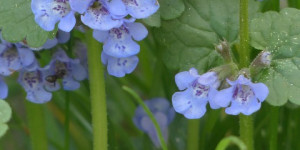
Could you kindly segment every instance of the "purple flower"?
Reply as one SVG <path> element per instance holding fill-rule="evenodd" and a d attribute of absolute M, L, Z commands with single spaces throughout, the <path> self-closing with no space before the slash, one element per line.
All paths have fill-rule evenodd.
<path fill-rule="evenodd" d="M 213 97 L 213 101 L 218 105 L 222 107 L 227 107 L 225 110 L 226 114 L 237 115 L 242 112 L 245 115 L 250 115 L 260 109 L 261 105 L 261 101 L 262 102 L 267 98 L 268 94 L 269 93 L 268 88 L 265 84 L 261 83 L 253 83 L 242 75 L 240 75 L 236 81 L 232 81 L 228 80 L 227 81 L 231 86 L 231 87 L 220 91 Z"/>
<path fill-rule="evenodd" d="M 43 45 L 41 49 L 50 49 L 57 45 L 58 44 L 63 44 L 69 41 L 70 37 L 70 33 L 69 32 L 65 32 L 61 30 L 58 30 L 58 31 L 55 38 L 51 39 L 48 39 L 44 45 Z"/>
<path fill-rule="evenodd" d="M 217 91 L 218 86 L 219 88 L 220 82 L 216 73 L 214 72 L 208 72 L 202 75 L 198 75 L 198 71 L 194 68 L 192 68 L 188 71 L 180 72 L 175 76 L 175 80 L 179 90 L 183 90 L 185 91 L 173 93 L 172 100 L 173 106 L 176 112 L 183 114 L 186 118 L 191 119 L 195 119 L 200 118 L 205 114 L 206 110 L 206 105 L 209 101 L 211 108 L 216 109 L 220 107 L 214 103 L 211 99 L 211 98 Z"/>
<path fill-rule="evenodd" d="M 106 54 L 110 56 L 119 58 L 132 56 L 137 54 L 140 50 L 140 46 L 133 40 L 134 38 L 137 42 L 143 39 L 147 36 L 148 32 L 146 28 L 140 23 L 124 23 L 121 27 L 118 28 L 114 28 L 108 31 L 106 31 L 94 30 L 93 37 L 97 40 L 104 43 L 103 50 Z"/>
<path fill-rule="evenodd" d="M 3 80 L 1 76 L 0 77 L 0 99 L 5 99 L 7 97 L 8 93 L 8 87 L 4 80 Z"/>
<path fill-rule="evenodd" d="M 51 61 L 49 65 L 44 68 L 47 70 L 45 74 L 46 81 L 45 84 L 45 88 L 49 91 L 55 91 L 59 89 L 60 87 L 60 83 L 59 85 L 58 79 L 62 79 L 62 83 L 65 90 L 74 90 L 79 89 L 80 85 L 79 81 L 83 80 L 87 77 L 87 73 L 83 66 L 81 65 L 79 60 L 77 59 L 70 59 L 63 50 L 58 50 L 53 56 Z"/>
<path fill-rule="evenodd" d="M 85 12 L 81 17 L 81 21 L 86 25 L 93 29 L 100 30 L 109 30 L 115 27 L 118 27 L 123 24 L 121 23 L 123 22 L 122 20 L 114 19 L 102 1 L 98 0 L 99 1 L 92 1 L 93 3 Z M 87 3 L 90 1 L 87 1 L 83 3 Z M 81 2 L 83 1 L 79 1 Z M 78 0 L 77 1 L 79 2 Z"/>
<path fill-rule="evenodd" d="M 168 126 L 173 120 L 175 115 L 175 111 L 174 110 L 170 105 L 170 104 L 166 99 L 162 98 L 155 98 L 153 99 L 144 101 L 145 103 L 153 114 L 159 125 L 163 135 L 163 136 L 166 142 L 168 138 Z M 140 106 L 135 110 L 135 115 L 133 119 L 134 123 L 139 129 L 148 134 L 148 135 L 156 147 L 160 147 L 160 143 L 153 123 L 147 114 L 141 106 Z"/>
<path fill-rule="evenodd" d="M 28 48 L 16 47 L 16 45 L 9 43 L 1 39 L 1 36 L 0 39 L 3 42 L 1 43 L 0 44 L 0 75 L 6 76 L 10 75 L 14 72 L 19 70 L 24 67 L 31 65 L 33 63 L 35 58 L 33 52 L 29 49 Z"/>
<path fill-rule="evenodd" d="M 137 56 L 133 56 L 121 58 L 118 58 L 107 55 L 106 55 L 103 51 L 101 55 L 101 59 L 103 63 L 103 64 L 107 65 L 107 69 L 109 74 L 114 76 L 117 77 L 124 77 L 125 75 L 130 73 L 133 72 L 137 65 L 139 60 Z"/>
<path fill-rule="evenodd" d="M 153 14 L 158 10 L 159 6 L 159 4 L 157 0 L 122 0 L 126 6 L 127 12 L 133 17 L 138 19 L 145 18 L 146 18 Z"/>
<path fill-rule="evenodd" d="M 45 103 L 51 100 L 52 96 L 52 93 L 48 92 L 44 89 L 45 77 L 45 70 L 39 67 L 39 65 L 35 62 L 30 66 L 21 70 L 20 71 L 18 82 L 19 80 L 19 82 L 25 90 L 27 94 L 26 99 L 34 103 Z"/>
<path fill-rule="evenodd" d="M 80 61 L 80 63 L 85 69 L 87 73 L 88 71 L 88 67 L 87 52 L 87 48 L 85 44 L 81 42 L 77 42 L 74 47 L 74 52 L 76 56 Z"/>
<path fill-rule="evenodd" d="M 55 26 L 56 23 L 59 22 L 58 27 L 61 30 L 66 32 L 70 32 L 72 30 L 76 23 L 76 21 L 74 13 L 71 9 L 69 4 L 69 0 L 32 0 L 31 4 L 31 8 L 35 16 L 35 20 L 40 26 L 42 28 L 47 31 L 51 31 L 54 30 Z"/>

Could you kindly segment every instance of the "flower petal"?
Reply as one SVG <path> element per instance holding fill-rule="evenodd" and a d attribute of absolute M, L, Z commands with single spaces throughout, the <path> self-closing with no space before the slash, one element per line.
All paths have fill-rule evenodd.
<path fill-rule="evenodd" d="M 177 92 L 173 94 L 172 99 L 172 103 L 175 110 L 177 112 L 182 114 L 183 113 L 191 107 L 192 103 L 191 101 L 193 100 L 191 94 L 190 90 L 188 89 L 182 92 Z"/>
<path fill-rule="evenodd" d="M 232 101 L 231 106 L 225 109 L 225 112 L 228 114 L 233 115 L 237 115 L 243 111 L 243 107 L 245 109 L 242 105 L 242 104 L 235 101 Z"/>
<path fill-rule="evenodd" d="M 138 54 L 140 50 L 140 46 L 135 42 L 129 36 L 124 39 L 119 40 L 111 38 L 108 39 L 104 44 L 103 49 L 106 54 L 111 56 L 119 58 L 132 56 Z"/>
<path fill-rule="evenodd" d="M 133 17 L 138 19 L 145 18 L 146 18 L 153 14 L 158 10 L 159 6 L 158 2 L 155 0 L 123 0 L 123 1 L 127 7 L 127 10 L 129 14 Z"/>
<path fill-rule="evenodd" d="M 261 101 L 259 102 L 263 102 L 267 97 L 269 93 L 268 87 L 264 84 L 262 83 L 257 83 L 255 84 L 251 84 L 250 86 L 254 92 L 255 96 Z"/>
<path fill-rule="evenodd" d="M 254 97 L 246 106 L 246 108 L 242 110 L 242 113 L 245 115 L 250 115 L 257 111 L 261 108 L 261 103 Z"/>
<path fill-rule="evenodd" d="M 109 30 L 115 27 L 119 27 L 122 23 L 122 21 L 120 20 L 114 20 L 111 16 L 108 10 L 102 5 L 101 6 L 94 8 L 89 8 L 86 13 L 82 16 L 81 17 L 82 22 L 86 25 L 93 29 L 100 30 Z"/>
<path fill-rule="evenodd" d="M 212 97 L 212 100 L 215 104 L 220 106 L 221 107 L 227 107 L 229 105 L 231 100 L 232 100 L 233 92 L 233 87 L 229 87 L 231 88 L 224 89 L 216 93 L 215 96 Z"/>
<path fill-rule="evenodd" d="M 137 65 L 139 60 L 137 56 L 130 56 L 132 57 L 121 58 L 117 58 L 111 57 L 108 59 L 108 63 L 107 68 L 109 74 L 118 77 L 124 77 L 126 73 L 127 74 L 133 72 Z"/>
<path fill-rule="evenodd" d="M 148 30 L 147 29 L 143 24 L 139 23 L 127 23 L 126 25 L 128 28 L 130 34 L 136 41 L 140 41 L 144 39 L 148 34 Z"/>
<path fill-rule="evenodd" d="M 63 31 L 68 32 L 70 32 L 74 27 L 76 23 L 76 19 L 74 13 L 75 12 L 70 12 L 70 13 L 63 17 L 58 25 L 58 28 Z"/>
<path fill-rule="evenodd" d="M 82 14 L 86 11 L 87 11 L 88 8 L 91 4 L 93 0 L 70 0 L 69 3 L 70 1 L 70 6 L 72 10 L 77 12 L 81 14 Z"/>
<path fill-rule="evenodd" d="M 192 105 L 189 109 L 184 112 L 184 116 L 189 119 L 196 119 L 200 118 L 205 114 L 206 110 L 206 109 L 207 100 L 203 99 L 200 99 L 196 100 L 192 100 Z M 205 101 L 206 101 L 206 102 L 202 102 Z"/>
<path fill-rule="evenodd" d="M 108 31 L 94 30 L 93 33 L 93 37 L 98 41 L 102 43 L 105 42 L 108 37 L 108 33 L 110 33 Z"/>
<path fill-rule="evenodd" d="M 181 72 L 175 75 L 175 80 L 176 84 L 179 89 L 179 90 L 183 90 L 189 87 L 190 84 L 191 86 L 191 83 L 197 79 L 197 76 L 192 75 L 190 71 L 183 71 L 185 72 Z"/>
<path fill-rule="evenodd" d="M 0 99 L 5 99 L 7 97 L 8 93 L 8 86 L 7 85 L 1 77 L 0 78 Z"/>

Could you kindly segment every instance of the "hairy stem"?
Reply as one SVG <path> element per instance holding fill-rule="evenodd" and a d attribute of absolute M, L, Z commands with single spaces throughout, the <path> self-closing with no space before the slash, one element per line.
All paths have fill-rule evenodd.
<path fill-rule="evenodd" d="M 47 150 L 48 148 L 47 142 L 46 127 L 44 116 L 43 105 L 39 104 L 35 104 L 28 101 L 26 101 L 25 104 L 26 104 L 26 108 L 28 124 L 32 149 L 33 150 Z"/>
<path fill-rule="evenodd" d="M 240 43 L 239 54 L 239 58 L 240 68 L 248 67 L 248 66 L 250 63 L 250 57 L 249 40 L 249 33 L 248 10 L 248 0 L 240 0 L 240 37 Z"/>
<path fill-rule="evenodd" d="M 104 68 L 102 64 L 100 59 L 101 53 L 101 44 L 94 39 L 92 35 L 92 30 L 89 30 L 86 37 L 86 40 L 88 48 L 88 62 L 89 70 L 90 92 L 91 104 L 92 114 L 93 136 L 94 136 L 93 141 L 94 150 L 107 150 L 108 146 L 107 141 L 108 143 L 107 136 L 108 138 L 107 129 L 107 115 L 105 87 L 104 72 Z"/>
<path fill-rule="evenodd" d="M 188 123 L 188 135 L 187 150 L 198 150 L 199 148 L 199 131 L 200 123 L 200 119 L 195 119 L 197 120 L 189 120 Z M 204 140 L 203 138 L 202 140 Z"/>
<path fill-rule="evenodd" d="M 243 115 L 241 113 L 240 118 L 240 137 L 241 139 L 245 144 L 247 148 L 247 150 L 254 150 L 253 132 L 253 121 L 252 116 L 249 116 Z"/>

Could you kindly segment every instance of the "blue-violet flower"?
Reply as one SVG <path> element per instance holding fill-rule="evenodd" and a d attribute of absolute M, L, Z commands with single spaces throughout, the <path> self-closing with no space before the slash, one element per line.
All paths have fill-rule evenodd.
<path fill-rule="evenodd" d="M 216 89 L 220 86 L 220 82 L 216 73 L 214 72 L 208 72 L 202 75 L 198 75 L 197 69 L 193 68 L 192 68 L 188 71 L 180 72 L 175 76 L 175 80 L 179 90 L 183 90 L 185 91 L 173 93 L 172 100 L 173 106 L 176 112 L 183 114 L 186 118 L 191 119 L 195 119 L 200 118 L 205 114 L 206 110 L 206 105 L 209 101 L 211 108 L 216 109 L 220 107 L 214 103 L 211 99 L 212 97 L 217 91 Z"/>
<path fill-rule="evenodd" d="M 168 126 L 173 120 L 175 116 L 175 112 L 173 108 L 171 107 L 169 102 L 166 99 L 162 98 L 155 98 L 153 99 L 144 101 L 147 106 L 153 114 L 159 125 L 163 135 L 163 136 L 166 142 L 168 138 Z M 135 115 L 133 119 L 134 123 L 139 129 L 148 134 L 148 135 L 156 147 L 160 147 L 160 143 L 153 123 L 147 114 L 141 106 L 138 106 L 138 107 L 135 112 Z"/>
<path fill-rule="evenodd" d="M 265 84 L 261 83 L 253 83 L 242 75 L 240 75 L 236 81 L 232 81 L 228 80 L 227 81 L 231 86 L 230 88 L 224 89 L 220 91 L 214 96 L 213 101 L 218 105 L 222 107 L 226 107 L 225 112 L 232 115 L 237 115 L 241 113 L 245 115 L 250 115 L 260 109 L 261 105 L 261 101 L 262 102 L 267 98 L 268 94 L 269 93 L 268 88 Z"/>

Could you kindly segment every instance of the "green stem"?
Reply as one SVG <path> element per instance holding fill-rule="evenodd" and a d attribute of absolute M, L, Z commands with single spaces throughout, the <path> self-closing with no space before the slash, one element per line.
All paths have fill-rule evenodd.
<path fill-rule="evenodd" d="M 42 104 L 35 104 L 28 101 L 25 102 L 26 106 L 27 118 L 28 122 L 28 126 L 30 134 L 30 138 L 31 142 L 32 150 L 47 150 L 48 148 L 47 141 L 46 128 L 46 124 L 45 124 L 43 106 Z"/>
<path fill-rule="evenodd" d="M 107 132 L 107 117 L 106 102 L 105 87 L 104 72 L 104 68 L 100 61 L 101 51 L 101 47 L 100 43 L 95 40 L 92 35 L 92 30 L 89 30 L 86 37 L 86 40 L 88 48 L 88 62 L 89 70 L 90 92 L 91 104 L 92 114 L 93 134 L 94 137 L 93 142 L 94 150 L 107 150 L 108 146 L 107 141 L 108 143 L 107 136 L 108 136 Z"/>
<path fill-rule="evenodd" d="M 147 114 L 151 120 L 155 127 L 156 131 L 157 134 L 163 150 L 167 150 L 167 147 L 164 139 L 159 125 L 157 121 L 154 116 L 150 110 L 145 104 L 142 99 L 138 96 L 136 92 L 135 92 L 131 89 L 129 87 L 123 86 L 122 88 L 134 97 L 135 100 L 142 106 L 144 110 Z"/>
<path fill-rule="evenodd" d="M 248 67 L 250 63 L 250 58 L 249 39 L 249 35 L 248 8 L 248 0 L 240 0 L 240 41 L 239 58 L 240 68 Z M 241 114 L 240 117 L 240 135 L 243 142 L 244 140 L 245 145 L 247 146 L 247 150 L 252 150 L 254 149 L 253 132 L 253 121 L 251 116 L 246 116 Z"/>
<path fill-rule="evenodd" d="M 247 150 L 254 150 L 253 132 L 253 123 L 252 116 L 248 116 L 240 114 L 240 137 L 241 139 L 245 144 L 247 148 Z"/>
<path fill-rule="evenodd" d="M 65 150 L 69 150 L 70 149 L 70 145 L 69 142 L 70 144 L 69 140 L 70 142 L 69 128 L 70 116 L 69 118 L 70 114 L 70 99 L 69 92 L 67 91 L 65 91 L 66 96 L 65 99 L 66 97 L 65 102 L 65 116 L 66 114 L 65 121 Z"/>
<path fill-rule="evenodd" d="M 278 130 L 279 120 L 279 107 L 272 107 L 271 110 L 271 114 L 273 114 L 269 117 L 271 117 L 270 124 L 269 132 L 270 134 L 270 142 L 269 140 L 270 148 L 268 149 L 273 150 L 277 150 L 278 140 L 278 132 L 277 128 Z"/>
<path fill-rule="evenodd" d="M 240 68 L 248 67 L 248 66 L 250 62 L 250 57 L 249 40 L 249 27 L 248 16 L 248 0 L 240 0 L 240 41 L 239 56 Z"/>
<path fill-rule="evenodd" d="M 195 119 L 197 120 L 189 120 L 188 123 L 188 131 L 187 150 L 198 150 L 199 148 L 199 131 L 200 123 L 200 119 Z"/>

